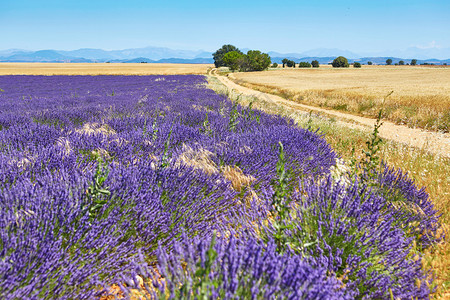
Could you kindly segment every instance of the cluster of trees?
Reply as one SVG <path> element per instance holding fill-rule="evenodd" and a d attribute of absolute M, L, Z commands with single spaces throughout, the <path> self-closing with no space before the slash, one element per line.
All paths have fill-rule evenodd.
<path fill-rule="evenodd" d="M 410 65 L 414 66 L 417 65 L 417 59 L 412 59 L 410 63 Z M 386 61 L 386 65 L 392 65 L 392 59 L 387 59 Z M 401 60 L 397 63 L 394 64 L 396 65 L 405 65 L 405 62 L 402 60 Z"/>
<path fill-rule="evenodd" d="M 341 56 L 340 56 L 333 60 L 332 65 L 334 67 L 349 67 L 350 64 L 349 64 L 347 59 L 345 57 Z M 357 68 L 361 68 L 361 63 L 357 62 L 353 62 L 353 67 Z M 396 65 L 405 65 L 405 61 L 401 60 L 397 63 L 394 64 Z M 386 61 L 386 65 L 392 65 L 392 59 L 387 59 Z M 417 61 L 416 59 L 412 59 L 410 65 L 417 65 Z M 374 64 L 370 61 L 367 62 L 368 66 Z"/>
<path fill-rule="evenodd" d="M 317 60 L 313 60 L 311 63 L 307 62 L 300 62 L 298 65 L 299 68 L 304 68 L 319 67 L 319 63 Z M 286 58 L 285 57 L 282 61 L 283 65 L 283 69 L 286 66 L 295 68 L 296 65 L 294 61 Z"/>
<path fill-rule="evenodd" d="M 299 68 L 310 68 L 312 66 L 311 63 L 307 62 L 300 62 L 299 64 Z"/>
<path fill-rule="evenodd" d="M 271 65 L 271 60 L 269 55 L 258 50 L 250 50 L 245 54 L 241 52 L 238 48 L 232 45 L 223 45 L 223 46 L 214 53 L 213 52 L 214 63 L 216 67 L 226 66 L 230 68 L 230 70 L 239 70 L 244 72 L 253 71 L 261 71 L 266 69 Z"/>

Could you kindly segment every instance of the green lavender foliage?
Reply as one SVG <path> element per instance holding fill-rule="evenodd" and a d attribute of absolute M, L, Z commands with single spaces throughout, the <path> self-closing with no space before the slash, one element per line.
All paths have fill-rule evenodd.
<path fill-rule="evenodd" d="M 272 181 L 272 186 L 274 189 L 274 193 L 272 197 L 272 212 L 276 217 L 273 225 L 275 230 L 275 233 L 273 237 L 276 243 L 279 253 L 284 252 L 289 244 L 289 237 L 286 233 L 286 230 L 291 230 L 294 228 L 293 224 L 289 221 L 290 217 L 289 212 L 290 204 L 292 200 L 291 195 L 294 187 L 290 184 L 291 172 L 292 171 L 286 170 L 286 159 L 283 144 L 279 141 L 279 148 L 278 161 L 276 166 L 277 178 Z"/>
<path fill-rule="evenodd" d="M 157 116 L 156 115 L 154 121 L 153 119 L 152 128 L 152 140 L 153 142 L 156 141 L 158 134 L 157 120 Z"/>
<path fill-rule="evenodd" d="M 213 134 L 210 123 L 209 122 L 208 115 L 208 111 L 205 116 L 205 118 L 202 125 L 201 132 L 206 134 L 210 136 L 213 136 Z"/>
<path fill-rule="evenodd" d="M 144 121 L 143 130 L 143 137 L 145 138 L 150 137 L 150 133 L 152 142 L 156 141 L 158 134 L 157 120 L 158 116 L 156 114 L 153 120 L 152 123 L 150 130 L 149 129 L 147 126 L 147 117 Z"/>
<path fill-rule="evenodd" d="M 144 121 L 143 130 L 143 136 L 145 139 L 148 135 L 147 122 L 147 117 Z"/>
<path fill-rule="evenodd" d="M 239 122 L 238 118 L 239 114 L 237 110 L 237 101 L 235 101 L 230 112 L 229 124 L 228 127 L 229 131 L 235 132 L 236 131 L 236 127 L 239 123 Z"/>
<path fill-rule="evenodd" d="M 105 182 L 108 177 L 109 171 L 108 165 L 100 158 L 97 159 L 98 162 L 96 170 L 93 177 L 92 182 L 87 191 L 87 197 L 88 203 L 86 209 L 88 214 L 91 221 L 97 218 L 99 213 L 107 202 L 109 197 L 111 193 L 105 185 Z"/>
<path fill-rule="evenodd" d="M 182 299 L 189 299 L 191 295 L 190 292 L 194 291 L 196 295 L 196 299 L 210 299 L 212 296 L 210 287 L 213 286 L 216 288 L 219 286 L 219 279 L 211 279 L 209 275 L 210 275 L 213 268 L 218 255 L 214 247 L 216 243 L 216 232 L 213 232 L 212 239 L 209 248 L 206 252 L 206 258 L 204 262 L 199 261 L 196 265 L 195 272 L 193 275 L 192 282 L 186 281 L 181 287 L 177 296 L 177 298 Z"/>
<path fill-rule="evenodd" d="M 249 103 L 249 104 L 243 113 L 243 118 L 248 121 L 251 120 L 256 120 L 259 125 L 260 123 L 260 115 L 256 113 L 256 112 L 253 108 L 254 99 L 252 99 Z"/>
<path fill-rule="evenodd" d="M 164 144 L 164 150 L 161 158 L 160 163 L 159 169 L 162 170 L 166 168 L 169 164 L 170 158 L 172 157 L 172 153 L 173 152 L 169 151 L 170 143 L 170 141 L 173 130 L 173 123 L 172 126 L 169 132 L 169 134 Z"/>
<path fill-rule="evenodd" d="M 269 233 L 270 237 L 274 240 L 277 246 L 277 252 L 283 253 L 289 249 L 299 254 L 306 254 L 305 250 L 317 243 L 316 233 L 318 229 L 317 220 L 307 213 L 301 219 L 297 218 L 293 218 L 290 214 L 293 190 L 294 190 L 292 180 L 294 176 L 293 172 L 285 167 L 287 162 L 284 150 L 283 144 L 279 141 L 279 148 L 278 161 L 276 167 L 277 177 L 271 182 L 274 192 L 272 197 L 271 210 L 271 214 L 275 217 L 272 226 L 275 232 Z M 297 229 L 302 227 L 302 231 Z M 268 233 L 263 230 L 263 232 Z"/>

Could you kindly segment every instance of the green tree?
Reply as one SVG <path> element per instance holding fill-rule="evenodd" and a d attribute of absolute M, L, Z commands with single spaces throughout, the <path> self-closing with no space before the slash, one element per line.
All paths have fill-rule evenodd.
<path fill-rule="evenodd" d="M 291 67 L 295 66 L 295 62 L 292 60 L 287 60 L 286 64 L 288 66 L 286 67 Z"/>
<path fill-rule="evenodd" d="M 261 51 L 257 50 L 249 50 L 246 55 L 250 69 L 249 71 L 261 71 L 266 69 L 270 66 L 271 62 L 270 56 L 266 53 L 261 53 Z"/>
<path fill-rule="evenodd" d="M 289 61 L 287 58 L 286 59 L 285 57 L 282 61 L 283 65 L 283 68 L 285 68 L 285 64 L 286 66 Z"/>
<path fill-rule="evenodd" d="M 405 65 L 405 62 L 402 60 L 400 60 L 398 64 L 401 65 Z"/>
<path fill-rule="evenodd" d="M 250 63 L 249 59 L 247 55 L 243 55 L 242 57 L 238 59 L 239 69 L 240 71 L 244 72 L 253 71 L 251 66 Z"/>
<path fill-rule="evenodd" d="M 386 65 L 391 65 L 392 63 L 392 59 L 387 59 L 386 61 Z"/>
<path fill-rule="evenodd" d="M 225 65 L 225 66 L 229 67 L 231 71 L 238 70 L 240 67 L 241 59 L 242 59 L 244 55 L 241 53 L 237 51 L 233 51 L 226 53 L 223 57 L 223 62 Z"/>
<path fill-rule="evenodd" d="M 356 68 L 361 68 L 361 63 L 358 62 L 354 62 L 353 67 Z"/>
<path fill-rule="evenodd" d="M 214 53 L 212 55 L 214 59 L 214 63 L 216 68 L 223 66 L 227 66 L 226 65 L 223 61 L 223 57 L 229 52 L 235 51 L 242 54 L 242 52 L 236 47 L 232 45 L 228 44 L 226 45 L 224 45 Z"/>
<path fill-rule="evenodd" d="M 348 61 L 345 57 L 341 56 L 340 56 L 336 58 L 335 58 L 332 63 L 332 66 L 336 68 L 339 67 L 349 67 L 349 65 Z"/>
<path fill-rule="evenodd" d="M 410 65 L 414 66 L 417 65 L 417 59 L 412 59 Z"/>
<path fill-rule="evenodd" d="M 313 60 L 311 63 L 312 67 L 317 68 L 319 67 L 319 62 L 317 60 Z"/>
<path fill-rule="evenodd" d="M 368 65 L 372 65 L 373 63 L 370 61 L 367 62 Z"/>

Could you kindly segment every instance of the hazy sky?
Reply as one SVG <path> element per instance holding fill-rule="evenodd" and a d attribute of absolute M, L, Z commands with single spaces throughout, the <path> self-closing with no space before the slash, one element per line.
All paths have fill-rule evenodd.
<path fill-rule="evenodd" d="M 288 1 L 245 0 L 207 1 L 192 0 L 188 1 L 112 0 L 0 0 L 0 49 L 19 48 L 30 50 L 50 49 L 67 50 L 82 48 L 101 48 L 109 50 L 150 46 L 161 46 L 170 48 L 214 51 L 223 44 L 230 43 L 242 48 L 260 49 L 264 51 L 299 52 L 316 48 L 337 48 L 358 52 L 404 49 L 412 46 L 427 47 L 450 47 L 450 0 L 356 0 L 338 1 L 334 0 Z"/>

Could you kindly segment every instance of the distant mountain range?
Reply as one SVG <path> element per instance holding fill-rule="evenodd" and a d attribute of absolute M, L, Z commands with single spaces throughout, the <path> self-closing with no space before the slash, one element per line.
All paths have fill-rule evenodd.
<path fill-rule="evenodd" d="M 195 63 L 199 64 L 204 63 L 213 63 L 212 52 L 200 50 L 196 51 L 188 50 L 177 50 L 161 47 L 146 47 L 144 48 L 139 48 L 119 50 L 109 50 L 87 48 L 69 51 L 57 50 L 49 50 L 29 51 L 21 49 L 14 49 L 0 50 L 0 62 L 60 62 L 83 63 L 109 62 L 120 63 Z M 385 61 L 390 58 L 395 63 L 402 60 L 406 63 L 410 62 L 413 58 L 418 59 L 418 63 L 429 63 L 437 64 L 450 63 L 450 59 L 437 59 L 429 57 L 430 53 L 435 53 L 437 58 L 450 57 L 450 48 L 435 48 L 426 50 L 419 48 L 409 48 L 404 51 L 393 51 L 391 52 L 402 55 L 388 56 L 383 54 L 365 57 L 353 52 L 339 49 L 319 48 L 299 53 L 281 53 L 271 51 L 267 53 L 271 56 L 273 62 L 281 63 L 281 59 L 288 58 L 297 62 L 317 60 L 322 64 L 330 63 L 336 56 L 344 56 L 348 58 L 350 63 L 356 61 L 363 63 L 371 61 L 375 64 L 385 64 Z M 249 49 L 241 49 L 245 52 Z"/>
<path fill-rule="evenodd" d="M 94 49 L 88 48 L 69 51 L 55 50 L 48 50 L 30 51 L 19 49 L 0 50 L 0 61 L 5 62 L 95 62 L 123 62 L 127 63 L 136 62 L 145 62 L 149 63 L 162 62 L 185 63 L 213 63 L 212 52 L 201 51 L 179 50 L 175 50 L 167 48 L 157 47 L 142 48 L 118 50 L 113 50 L 109 51 L 101 49 Z"/>

